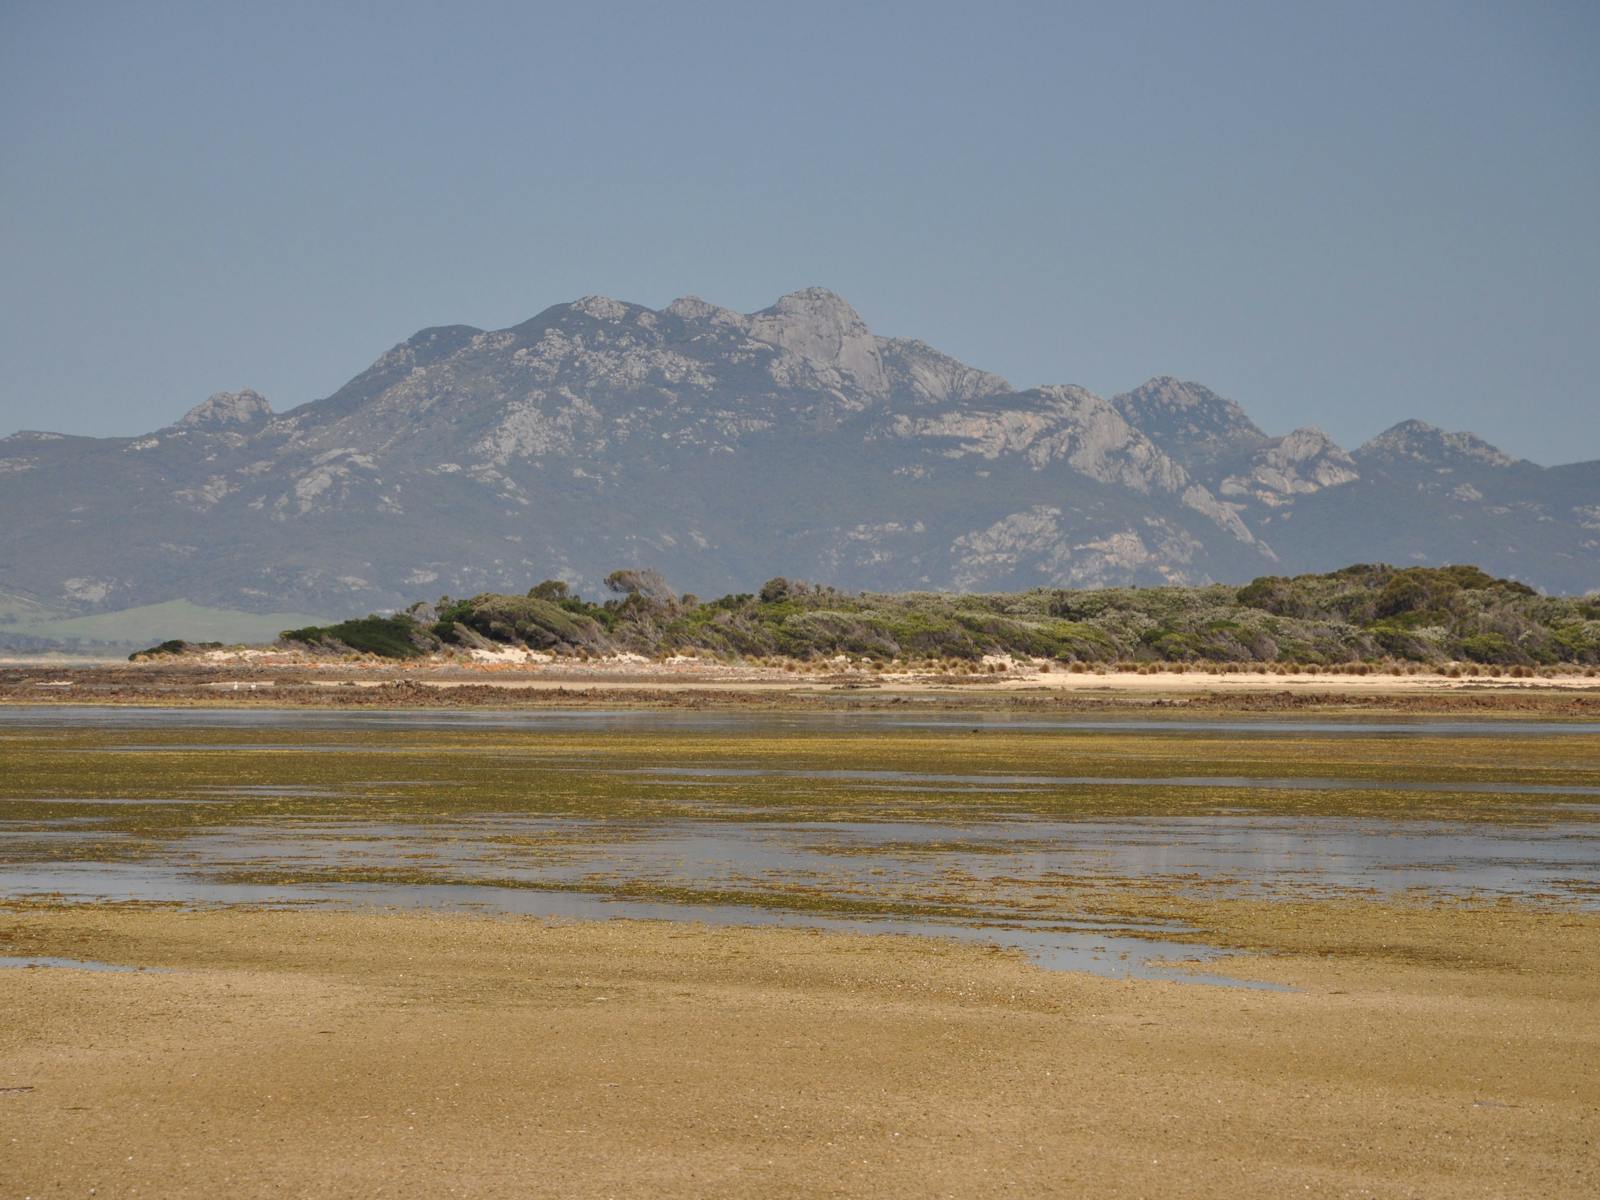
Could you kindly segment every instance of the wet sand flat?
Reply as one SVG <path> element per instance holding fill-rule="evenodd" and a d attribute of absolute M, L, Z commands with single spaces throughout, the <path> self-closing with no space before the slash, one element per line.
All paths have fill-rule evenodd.
<path fill-rule="evenodd" d="M 1178 900 L 1269 895 L 1283 900 L 1408 893 L 1586 908 L 1600 903 L 1600 726 L 1574 722 L 1051 721 L 1035 717 L 556 711 L 521 714 L 81 708 L 0 712 L 0 897 L 86 902 L 383 906 L 571 917 L 632 917 L 948 936 L 1019 948 L 1043 965 L 1158 978 L 1176 962 L 1212 957 L 1227 945 L 1178 913 Z"/>
<path fill-rule="evenodd" d="M 1509 1196 L 1592 1196 L 1600 1185 L 1600 987 L 1596 917 L 1371 905 L 1342 908 L 1248 906 L 1212 919 L 1288 953 L 1239 966 L 1299 990 L 1249 992 L 1041 971 L 1006 953 L 936 941 L 628 922 L 552 925 L 520 918 L 14 907 L 0 913 L 0 937 L 9 949 L 164 968 L 133 974 L 46 969 L 0 971 L 0 1188 L 5 1195 L 628 1196 Z"/>
<path fill-rule="evenodd" d="M 0 720 L 0 1196 L 614 1196 L 1590 1196 L 1600 1185 L 1600 725 L 1551 713 L 1536 719 L 1144 714 L 1112 720 L 1040 711 L 785 712 L 578 707 L 524 711 L 9 707 Z"/>

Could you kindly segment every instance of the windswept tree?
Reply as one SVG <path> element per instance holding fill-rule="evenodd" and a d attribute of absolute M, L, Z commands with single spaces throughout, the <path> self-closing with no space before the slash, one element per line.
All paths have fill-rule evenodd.
<path fill-rule="evenodd" d="M 573 593 L 569 585 L 564 581 L 557 579 L 548 579 L 537 584 L 527 592 L 528 597 L 545 600 L 557 604 L 572 597 Z"/>
<path fill-rule="evenodd" d="M 604 581 L 606 587 L 613 592 L 625 596 L 636 596 L 658 605 L 671 606 L 677 603 L 677 595 L 661 574 L 653 569 L 625 569 L 612 572 Z"/>

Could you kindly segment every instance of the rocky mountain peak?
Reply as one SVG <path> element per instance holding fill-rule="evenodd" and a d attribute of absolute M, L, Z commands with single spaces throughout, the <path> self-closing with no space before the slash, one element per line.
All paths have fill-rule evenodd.
<path fill-rule="evenodd" d="M 915 404 L 965 402 L 1013 392 L 1012 385 L 1001 376 L 974 368 L 916 339 L 879 338 L 878 349 L 896 399 Z"/>
<path fill-rule="evenodd" d="M 828 321 L 841 326 L 866 326 L 856 310 L 842 297 L 829 289 L 820 287 L 807 287 L 782 295 L 772 306 L 754 315 L 758 318 L 768 314 L 782 314 L 789 317 Z"/>
<path fill-rule="evenodd" d="M 677 317 L 687 322 L 744 328 L 748 319 L 734 311 L 691 295 L 675 299 L 662 310 L 665 314 Z"/>
<path fill-rule="evenodd" d="M 1419 420 L 1408 420 L 1399 423 L 1367 442 L 1356 451 L 1356 457 L 1406 461 L 1439 468 L 1469 465 L 1502 467 L 1514 465 L 1517 460 L 1473 433 L 1447 431 Z"/>
<path fill-rule="evenodd" d="M 1346 452 L 1323 430 L 1315 426 L 1306 426 L 1295 430 L 1276 441 L 1277 450 L 1288 461 L 1303 462 L 1330 454 L 1348 459 Z"/>
<path fill-rule="evenodd" d="M 1283 437 L 1263 440 L 1241 467 L 1222 482 L 1219 491 L 1229 498 L 1246 498 L 1270 508 L 1281 507 L 1298 496 L 1304 496 L 1357 481 L 1361 477 L 1355 460 L 1324 432 L 1316 427 L 1302 427 Z"/>
<path fill-rule="evenodd" d="M 836 294 L 824 288 L 808 288 L 782 296 L 774 305 L 750 316 L 748 332 L 752 340 L 772 345 L 814 366 L 850 373 L 856 385 L 873 396 L 888 392 L 888 382 L 875 337 L 853 307 Z"/>
<path fill-rule="evenodd" d="M 1168 454 L 1191 470 L 1250 452 L 1268 441 L 1266 434 L 1248 417 L 1239 405 L 1201 385 L 1166 376 L 1151 379 L 1133 391 L 1114 397 L 1111 402 L 1128 422 Z"/>
<path fill-rule="evenodd" d="M 624 302 L 600 295 L 586 295 L 573 302 L 570 306 L 572 310 L 602 321 L 621 321 L 629 315 L 630 306 Z"/>
<path fill-rule="evenodd" d="M 224 392 L 214 393 L 204 401 L 190 409 L 173 427 L 180 429 L 226 430 L 252 427 L 270 418 L 273 412 L 268 401 L 256 391 L 246 388 L 234 393 Z"/>

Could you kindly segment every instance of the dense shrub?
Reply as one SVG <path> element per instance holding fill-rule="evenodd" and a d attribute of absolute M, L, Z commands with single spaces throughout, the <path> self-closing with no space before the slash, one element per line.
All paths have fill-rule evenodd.
<path fill-rule="evenodd" d="M 617 651 L 819 661 L 844 655 L 873 662 L 936 660 L 949 672 L 989 655 L 1012 655 L 1077 664 L 1121 663 L 1126 671 L 1166 664 L 1228 662 L 1255 671 L 1264 663 L 1333 669 L 1336 664 L 1426 663 L 1438 667 L 1462 661 L 1498 666 L 1600 663 L 1600 608 L 1593 599 L 1548 598 L 1469 566 L 1430 568 L 1362 564 L 1324 575 L 1262 577 L 1243 587 L 1223 586 L 1036 590 L 1005 594 L 851 594 L 780 577 L 766 581 L 758 594 L 737 593 L 706 601 L 676 595 L 656 571 L 628 570 L 607 577 L 612 596 L 599 603 L 584 600 L 562 581 L 546 580 L 522 596 L 493 594 L 415 606 L 428 625 L 385 625 L 405 618 L 374 618 L 288 634 L 291 638 L 405 656 L 398 647 L 487 640 L 565 653 L 594 654 Z"/>
<path fill-rule="evenodd" d="M 1470 636 L 1460 639 L 1459 646 L 1462 657 L 1475 662 L 1494 664 L 1505 664 L 1515 661 L 1517 656 L 1515 649 L 1502 634 L 1495 633 L 1484 633 Z"/>
<path fill-rule="evenodd" d="M 549 649 L 557 647 L 600 647 L 605 639 L 604 631 L 596 620 L 585 612 L 572 612 L 563 604 L 532 596 L 515 596 L 487 593 L 440 610 L 441 622 L 458 623 L 493 641 L 521 644 L 536 649 Z"/>
<path fill-rule="evenodd" d="M 177 656 L 193 650 L 220 649 L 223 644 L 219 642 L 192 643 L 181 639 L 171 639 L 155 646 L 129 654 L 129 661 L 137 662 L 159 657 Z"/>
<path fill-rule="evenodd" d="M 435 642 L 408 616 L 397 614 L 389 616 L 372 615 L 322 627 L 314 626 L 285 631 L 280 635 L 283 640 L 314 646 L 341 646 L 356 651 L 388 658 L 403 659 L 418 657 L 434 648 Z"/>

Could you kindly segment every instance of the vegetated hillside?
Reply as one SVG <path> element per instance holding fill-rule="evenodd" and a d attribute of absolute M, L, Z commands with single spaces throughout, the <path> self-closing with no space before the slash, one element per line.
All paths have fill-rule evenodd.
<path fill-rule="evenodd" d="M 1349 451 L 1310 426 L 1273 437 L 1235 403 L 1196 383 L 1161 377 L 1109 398 L 1066 384 L 1023 388 L 912 339 L 877 336 L 837 294 L 809 288 L 749 314 L 686 298 L 656 310 L 595 296 L 560 305 L 506 330 L 436 327 L 407 338 L 330 396 L 278 413 L 255 391 L 216 394 L 170 425 L 141 437 L 87 438 L 26 431 L 0 441 L 0 592 L 29 596 L 63 619 L 119 613 L 181 599 L 213 609 L 321 614 L 400 607 L 421 588 L 460 595 L 515 590 L 546 574 L 593 594 L 613 566 L 653 567 L 706 596 L 783 572 L 857 591 L 1018 591 L 1034 588 L 1187 585 L 1330 569 L 1355 560 L 1434 565 L 1465 561 L 1552 593 L 1600 590 L 1600 462 L 1549 468 L 1518 460 L 1472 436 L 1408 421 Z"/>
<path fill-rule="evenodd" d="M 1245 586 L 1055 589 L 995 594 L 856 594 L 773 578 L 756 594 L 731 595 L 708 601 L 676 594 L 655 571 L 618 571 L 606 580 L 614 596 L 600 603 L 582 599 L 560 581 L 546 581 L 523 595 L 487 594 L 415 604 L 407 612 L 285 632 L 289 642 L 405 659 L 453 647 L 484 649 L 511 646 L 569 655 L 709 653 L 729 657 L 782 656 L 804 660 L 845 655 L 879 660 L 945 658 L 971 660 L 1005 654 L 1074 662 L 1150 661 L 1345 664 L 1388 660 L 1524 665 L 1600 663 L 1600 600 L 1548 597 L 1470 566 L 1431 568 L 1358 565 L 1328 574 L 1259 578 Z"/>

